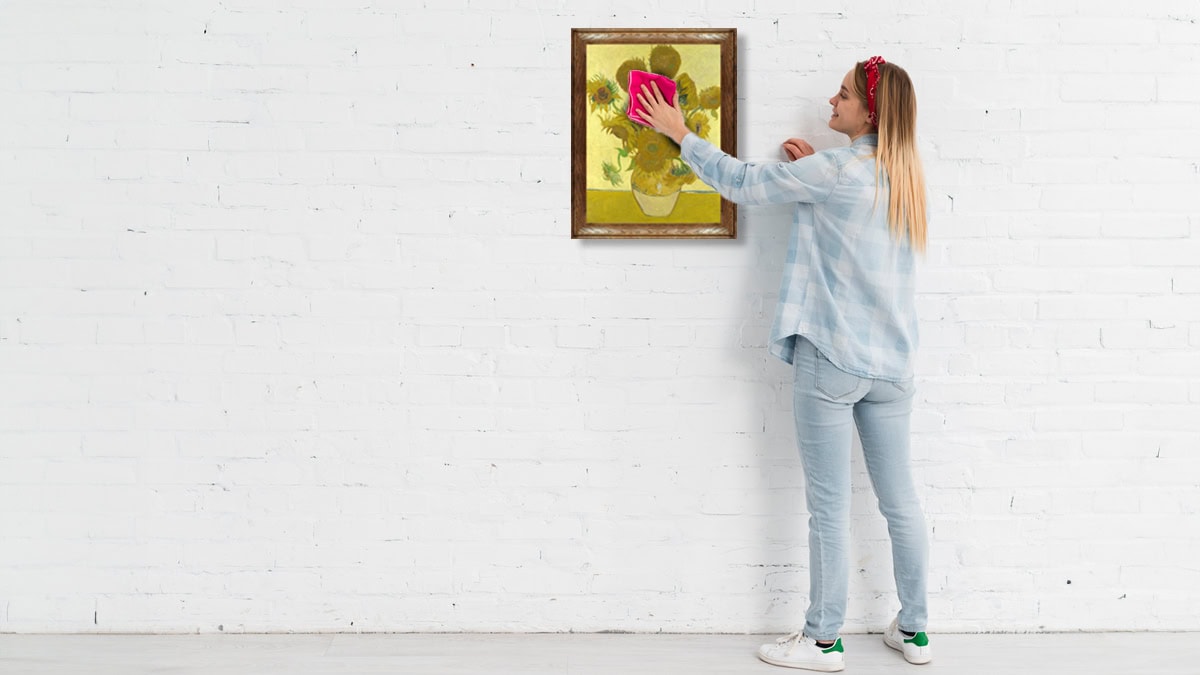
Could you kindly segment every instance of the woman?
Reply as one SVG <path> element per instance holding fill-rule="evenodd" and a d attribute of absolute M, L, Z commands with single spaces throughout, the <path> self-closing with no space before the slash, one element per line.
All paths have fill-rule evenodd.
<path fill-rule="evenodd" d="M 847 598 L 852 425 L 857 425 L 870 478 L 889 529 L 901 612 L 883 634 L 885 642 L 914 664 L 932 660 L 926 629 L 927 542 L 924 519 L 909 468 L 909 430 L 914 391 L 913 361 L 918 339 L 915 307 L 914 256 L 926 247 L 926 205 L 924 178 L 916 146 L 916 101 L 908 73 L 878 56 L 854 65 L 829 103 L 833 106 L 829 127 L 850 137 L 851 145 L 819 152 L 798 138 L 782 144 L 791 162 L 746 164 L 689 132 L 676 102 L 669 106 L 656 87 L 638 92 L 648 123 L 681 145 L 681 156 L 703 181 L 728 199 L 741 204 L 795 203 L 794 228 L 771 338 L 771 353 L 793 365 L 795 426 L 806 480 L 806 499 L 810 517 L 810 601 L 803 630 L 761 647 L 757 655 L 770 664 L 821 671 L 843 670 L 842 628 Z"/>

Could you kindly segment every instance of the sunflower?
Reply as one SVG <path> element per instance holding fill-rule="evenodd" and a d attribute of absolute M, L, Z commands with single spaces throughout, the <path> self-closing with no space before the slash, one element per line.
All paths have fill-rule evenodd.
<path fill-rule="evenodd" d="M 701 110 L 697 110 L 688 116 L 686 120 L 686 125 L 690 131 L 695 133 L 702 138 L 707 138 L 710 130 L 709 115 Z"/>
<path fill-rule="evenodd" d="M 591 111 L 594 112 L 598 109 L 604 110 L 613 108 L 617 102 L 617 85 L 602 75 L 596 75 L 588 81 L 587 86 L 588 99 L 591 105 Z"/>
<path fill-rule="evenodd" d="M 638 131 L 632 143 L 635 166 L 645 172 L 656 173 L 662 170 L 669 160 L 673 159 L 672 153 L 674 149 L 674 156 L 678 157 L 678 150 L 665 136 L 651 129 L 643 129 Z"/>
<path fill-rule="evenodd" d="M 653 48 L 650 55 L 650 71 L 665 76 L 672 79 L 678 71 L 681 64 L 681 56 L 675 48 L 667 45 L 660 45 Z"/>
<path fill-rule="evenodd" d="M 677 83 L 677 92 L 681 108 L 686 109 L 695 108 L 697 99 L 697 89 L 695 84 L 691 77 L 685 73 L 678 78 Z"/>
<path fill-rule="evenodd" d="M 701 91 L 699 95 L 699 107 L 703 109 L 712 110 L 718 110 L 721 104 L 721 93 L 719 87 L 710 87 Z"/>
<path fill-rule="evenodd" d="M 622 178 L 619 170 L 616 166 L 609 162 L 605 161 L 602 165 L 605 180 L 614 186 L 620 185 Z"/>
<path fill-rule="evenodd" d="M 672 191 L 680 189 L 684 186 L 692 183 L 697 180 L 696 174 L 684 163 L 681 161 L 674 164 L 665 177 L 665 181 Z"/>
<path fill-rule="evenodd" d="M 630 178 L 631 185 L 640 192 L 649 195 L 665 195 L 675 191 L 673 182 L 669 178 L 669 174 L 661 171 L 646 171 L 635 167 Z"/>
<path fill-rule="evenodd" d="M 619 139 L 627 146 L 630 141 L 638 130 L 626 115 L 615 115 L 611 117 L 602 119 L 601 123 L 603 130 Z"/>
<path fill-rule="evenodd" d="M 628 92 L 629 74 L 629 70 L 640 70 L 645 71 L 647 68 L 645 61 L 640 58 L 630 58 L 623 62 L 618 69 L 616 76 L 618 85 L 624 90 Z"/>
<path fill-rule="evenodd" d="M 670 172 L 671 176 L 679 178 L 682 177 L 690 177 L 689 183 L 690 182 L 695 179 L 695 175 L 690 166 L 683 162 L 679 162 L 671 167 Z"/>

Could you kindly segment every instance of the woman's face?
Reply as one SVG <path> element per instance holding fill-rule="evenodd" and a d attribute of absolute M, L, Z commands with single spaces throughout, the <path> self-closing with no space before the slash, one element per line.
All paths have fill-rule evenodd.
<path fill-rule="evenodd" d="M 828 124 L 830 128 L 854 138 L 873 131 L 865 104 L 851 92 L 851 83 L 855 73 L 853 67 L 845 76 L 838 92 L 828 102 L 834 107 Z"/>

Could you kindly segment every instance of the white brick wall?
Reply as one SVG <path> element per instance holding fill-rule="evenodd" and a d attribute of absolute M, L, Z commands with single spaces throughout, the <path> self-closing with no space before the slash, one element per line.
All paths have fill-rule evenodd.
<path fill-rule="evenodd" d="M 747 159 L 780 160 L 779 141 L 797 134 L 824 148 L 842 141 L 821 124 L 826 99 L 852 61 L 877 53 L 910 69 L 921 97 L 921 143 L 933 193 L 932 247 L 921 273 L 922 348 L 915 426 L 916 472 L 933 531 L 932 629 L 940 631 L 1200 630 L 1200 455 L 1200 93 L 1200 7 L 1192 0 L 1053 2 L 1003 0 L 892 2 L 610 3 L 592 10 L 551 0 L 363 3 L 246 1 L 175 3 L 8 0 L 0 14 L 0 631 L 784 631 L 798 625 L 807 585 L 806 518 L 790 413 L 789 370 L 764 351 L 787 239 L 785 208 L 741 208 L 739 241 L 574 241 L 569 238 L 569 28 L 605 26 L 738 27 L 740 148 Z M 857 457 L 849 632 L 881 628 L 895 610 L 884 526 Z"/>

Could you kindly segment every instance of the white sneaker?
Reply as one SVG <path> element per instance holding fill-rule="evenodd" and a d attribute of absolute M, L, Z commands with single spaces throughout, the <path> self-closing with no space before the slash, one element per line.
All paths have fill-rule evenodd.
<path fill-rule="evenodd" d="M 932 652 L 926 632 L 918 632 L 911 638 L 907 637 L 899 630 L 898 618 L 893 620 L 884 633 L 884 643 L 896 650 L 901 651 L 906 661 L 913 664 L 926 664 L 932 660 Z"/>
<path fill-rule="evenodd" d="M 841 638 L 837 639 L 832 647 L 824 648 L 817 646 L 816 641 L 799 632 L 795 632 L 776 641 L 760 646 L 757 653 L 758 657 L 765 662 L 773 665 L 826 672 L 836 672 L 844 669 L 844 650 Z"/>

